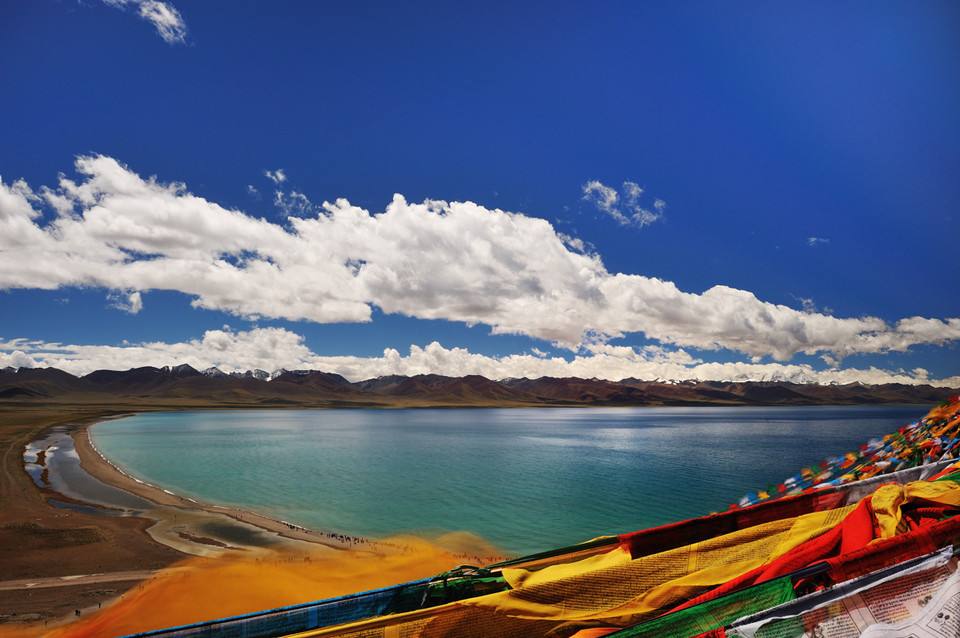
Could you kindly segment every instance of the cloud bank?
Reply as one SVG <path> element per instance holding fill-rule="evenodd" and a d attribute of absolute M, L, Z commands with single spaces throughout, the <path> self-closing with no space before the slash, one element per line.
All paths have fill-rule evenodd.
<path fill-rule="evenodd" d="M 194 307 L 221 310 L 249 319 L 264 317 L 323 323 L 370 321 L 373 307 L 410 317 L 489 325 L 494 333 L 523 334 L 575 350 L 630 333 L 641 333 L 663 344 L 707 350 L 730 349 L 754 358 L 769 356 L 784 362 L 798 353 L 823 355 L 833 363 L 850 354 L 902 351 L 916 344 L 944 344 L 960 338 L 960 318 L 906 317 L 892 324 L 874 316 L 842 318 L 762 301 L 750 292 L 719 284 L 701 293 L 682 291 L 674 283 L 638 274 L 609 272 L 598 255 L 584 252 L 546 220 L 467 202 L 426 201 L 417 205 L 396 194 L 383 212 L 372 213 L 340 199 L 280 224 L 232 210 L 189 192 L 184 184 L 142 177 L 110 156 L 80 156 L 75 163 L 78 179 L 61 175 L 57 186 L 34 189 L 22 180 L 0 184 L 0 289 L 96 286 L 124 293 L 132 309 L 142 304 L 129 295 L 155 289 L 180 291 L 192 297 Z"/>
<path fill-rule="evenodd" d="M 960 376 L 932 380 L 924 369 L 890 371 L 874 367 L 818 370 L 806 364 L 752 363 L 704 363 L 682 350 L 671 350 L 656 346 L 637 348 L 599 344 L 572 358 L 550 357 L 535 349 L 530 352 L 499 357 L 473 353 L 463 348 L 447 348 L 435 341 L 425 346 L 411 345 L 407 355 L 388 347 L 380 357 L 330 356 L 315 353 L 307 347 L 302 336 L 282 328 L 256 328 L 248 331 L 212 330 L 205 332 L 202 338 L 178 343 L 153 342 L 120 346 L 102 345 L 69 345 L 22 339 L 0 340 L 0 367 L 55 367 L 80 376 L 98 369 L 127 369 L 146 365 L 159 366 L 187 363 L 198 369 L 217 367 L 224 371 L 295 369 L 312 369 L 338 373 L 353 381 L 388 375 L 439 374 L 453 376 L 476 374 L 496 380 L 521 377 L 536 378 L 541 376 L 595 378 L 618 381 L 628 377 L 646 380 L 785 381 L 800 383 L 880 383 L 930 384 L 948 387 L 960 387 Z"/>

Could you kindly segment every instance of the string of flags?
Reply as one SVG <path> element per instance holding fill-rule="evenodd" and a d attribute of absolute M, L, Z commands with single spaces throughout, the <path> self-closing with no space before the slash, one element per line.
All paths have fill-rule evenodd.
<path fill-rule="evenodd" d="M 797 473 L 778 484 L 746 494 L 737 502 L 730 505 L 730 509 L 749 506 L 771 499 L 821 488 L 840 485 L 938 461 L 957 457 L 960 450 L 960 410 L 957 396 L 932 409 L 925 417 L 906 425 L 880 439 L 874 439 L 860 446 L 858 450 L 825 459 L 819 463 L 803 468 Z"/>

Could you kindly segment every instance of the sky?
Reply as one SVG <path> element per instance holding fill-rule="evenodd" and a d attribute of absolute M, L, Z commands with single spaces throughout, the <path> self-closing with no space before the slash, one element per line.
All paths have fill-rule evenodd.
<path fill-rule="evenodd" d="M 0 3 L 0 115 L 0 367 L 56 366 L 74 373 L 182 363 L 227 369 L 315 368 L 358 379 L 388 374 L 483 374 L 491 378 L 553 376 L 960 384 L 957 236 L 960 196 L 960 5 L 951 2 L 657 3 L 339 3 L 155 0 L 39 0 Z"/>

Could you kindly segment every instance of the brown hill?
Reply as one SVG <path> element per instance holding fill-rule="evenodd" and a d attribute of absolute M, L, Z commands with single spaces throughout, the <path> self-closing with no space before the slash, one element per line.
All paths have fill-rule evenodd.
<path fill-rule="evenodd" d="M 170 368 L 142 367 L 125 371 L 99 370 L 82 377 L 91 391 L 106 392 L 121 395 L 145 395 L 161 393 L 180 380 L 202 376 L 200 372 L 188 365 L 182 365 Z"/>
<path fill-rule="evenodd" d="M 118 397 L 191 405 L 415 406 L 620 405 L 794 405 L 885 403 L 934 403 L 956 394 L 955 389 L 895 384 L 877 385 L 820 385 L 779 382 L 710 382 L 688 381 L 676 383 L 628 379 L 618 382 L 595 379 L 541 377 L 495 381 L 476 375 L 453 377 L 432 374 L 408 376 L 392 375 L 352 383 L 339 374 L 310 370 L 226 374 L 215 368 L 200 372 L 187 365 L 171 367 L 142 367 L 124 371 L 100 370 L 79 378 L 64 371 L 50 368 L 0 370 L 0 402 L 106 402 Z"/>
<path fill-rule="evenodd" d="M 53 368 L 23 368 L 17 369 L 8 367 L 0 371 L 0 398 L 49 397 L 83 391 L 87 387 L 84 381 L 66 372 Z"/>
<path fill-rule="evenodd" d="M 642 389 L 621 383 L 596 379 L 542 377 L 535 379 L 512 379 L 501 382 L 511 388 L 533 396 L 540 402 L 562 404 L 602 404 L 615 405 L 619 404 L 640 405 L 650 405 L 650 399 Z"/>
<path fill-rule="evenodd" d="M 396 375 L 381 377 L 364 381 L 353 385 L 362 391 L 380 396 L 439 403 L 489 404 L 498 402 L 508 404 L 536 402 L 534 398 L 521 391 L 517 391 L 505 385 L 478 375 L 470 375 L 463 377 L 452 377 L 430 374 L 409 377 Z"/>

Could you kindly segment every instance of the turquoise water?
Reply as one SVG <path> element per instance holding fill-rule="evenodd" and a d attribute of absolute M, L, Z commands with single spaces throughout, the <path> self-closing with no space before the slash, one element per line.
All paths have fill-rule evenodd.
<path fill-rule="evenodd" d="M 399 532 L 435 533 L 462 530 L 477 533 L 509 553 L 525 553 L 721 510 L 744 493 L 785 478 L 803 466 L 854 448 L 925 414 L 926 406 L 691 408 L 457 409 L 379 410 L 375 409 L 214 411 L 144 414 L 99 424 L 92 429 L 95 442 L 104 454 L 144 479 L 201 500 L 245 507 L 313 528 L 374 537 Z"/>

